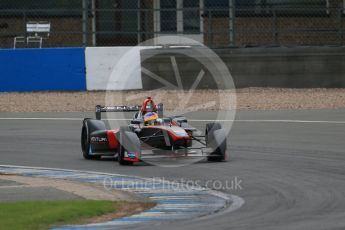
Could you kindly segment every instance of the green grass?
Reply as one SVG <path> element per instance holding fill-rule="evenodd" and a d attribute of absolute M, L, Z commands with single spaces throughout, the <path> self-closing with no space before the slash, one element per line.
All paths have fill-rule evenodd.
<path fill-rule="evenodd" d="M 33 201 L 0 203 L 0 229 L 13 230 L 20 230 L 24 229 L 28 230 L 45 229 L 55 226 L 59 226 L 69 224 L 73 224 L 84 223 L 87 218 L 98 216 L 115 211 L 120 204 L 119 202 L 105 201 L 71 200 L 73 201 Z"/>

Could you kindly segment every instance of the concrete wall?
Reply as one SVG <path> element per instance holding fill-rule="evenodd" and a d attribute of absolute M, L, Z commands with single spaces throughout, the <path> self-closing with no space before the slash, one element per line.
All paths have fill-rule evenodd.
<path fill-rule="evenodd" d="M 300 88 L 321 88 L 326 87 L 341 88 L 345 87 L 345 47 L 301 47 L 297 48 L 255 48 L 221 49 L 215 50 L 230 70 L 236 88 L 251 87 L 277 87 Z M 143 66 L 163 78 L 176 85 L 175 77 L 170 59 L 169 49 L 164 53 L 144 61 Z M 189 88 L 199 72 L 203 67 L 194 60 L 184 55 L 177 55 L 176 59 L 185 87 Z M 143 88 L 148 89 L 159 88 L 163 85 L 143 73 Z M 215 88 L 216 85 L 211 75 L 206 71 L 205 76 L 198 88 Z M 141 54 L 143 60 L 147 55 L 152 55 L 155 50 L 143 50 Z"/>
<path fill-rule="evenodd" d="M 143 89 L 156 89 L 164 87 L 168 87 L 170 89 L 174 89 L 169 84 L 165 84 L 164 79 L 177 87 L 178 83 L 171 58 L 175 56 L 176 64 L 181 80 L 183 88 L 187 89 L 191 88 L 201 70 L 205 72 L 204 76 L 199 83 L 197 88 L 204 89 L 212 88 L 210 89 L 218 88 L 217 81 L 211 76 L 214 76 L 210 73 L 209 68 L 205 68 L 199 61 L 207 61 L 203 55 L 198 53 L 198 51 L 194 51 L 190 49 L 154 49 L 150 50 L 141 50 L 142 69 L 147 69 L 150 73 L 142 72 L 142 83 Z M 196 58 L 190 58 L 193 54 Z M 158 79 L 156 78 L 163 79 L 163 81 L 156 80 Z M 174 53 L 175 50 L 178 54 Z"/>

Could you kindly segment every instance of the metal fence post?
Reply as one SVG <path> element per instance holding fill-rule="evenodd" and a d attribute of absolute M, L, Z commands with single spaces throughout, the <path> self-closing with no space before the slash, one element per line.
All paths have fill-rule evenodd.
<path fill-rule="evenodd" d="M 276 10 L 272 5 L 272 9 L 271 7 L 273 15 L 272 21 L 273 20 L 272 24 L 273 22 L 273 35 L 272 33 L 273 37 L 273 40 L 275 45 L 279 44 L 278 43 L 278 38 L 277 23 L 277 19 Z"/>
<path fill-rule="evenodd" d="M 23 19 L 24 33 L 25 45 L 26 49 L 28 46 L 27 41 L 26 43 L 27 37 L 27 30 L 26 26 L 27 22 L 27 13 L 25 9 L 23 11 Z"/>
<path fill-rule="evenodd" d="M 344 9 L 340 8 L 337 10 L 337 14 L 338 28 L 339 44 L 339 45 L 343 45 L 343 29 L 342 14 L 343 10 Z"/>
<path fill-rule="evenodd" d="M 96 46 L 97 44 L 96 38 L 97 40 L 96 33 L 96 29 L 97 31 L 96 24 L 96 0 L 90 0 L 93 2 L 91 2 L 92 23 L 92 46 Z"/>
<path fill-rule="evenodd" d="M 344 29 L 343 25 L 344 21 L 344 17 L 342 17 L 342 14 L 345 14 L 345 0 L 343 0 L 343 4 L 341 8 L 340 6 L 340 11 L 339 15 L 340 19 L 339 18 L 340 22 L 339 20 L 340 24 L 340 28 L 341 38 L 340 45 L 343 45 L 344 43 Z"/>
<path fill-rule="evenodd" d="M 83 47 L 86 47 L 87 45 L 87 34 L 88 28 L 87 30 L 88 22 L 87 23 L 88 15 L 88 0 L 82 0 L 82 42 Z"/>
<path fill-rule="evenodd" d="M 141 0 L 138 0 L 137 5 L 137 39 L 138 39 L 137 43 L 140 44 L 141 42 Z"/>
<path fill-rule="evenodd" d="M 213 41 L 212 26 L 212 12 L 209 8 L 208 11 L 208 33 L 209 47 L 212 47 L 213 43 L 213 42 L 212 39 Z"/>
<path fill-rule="evenodd" d="M 235 7 L 234 0 L 229 0 L 229 45 L 231 46 L 235 46 L 235 39 L 234 28 L 235 12 Z"/>

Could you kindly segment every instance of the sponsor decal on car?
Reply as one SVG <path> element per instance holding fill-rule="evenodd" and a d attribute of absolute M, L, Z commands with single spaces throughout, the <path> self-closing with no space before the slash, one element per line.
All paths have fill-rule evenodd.
<path fill-rule="evenodd" d="M 134 152 L 128 152 L 128 154 L 127 154 L 129 158 L 136 158 L 136 153 Z"/>
<path fill-rule="evenodd" d="M 103 144 L 108 142 L 108 139 L 105 137 L 91 137 L 91 142 L 94 143 Z"/>

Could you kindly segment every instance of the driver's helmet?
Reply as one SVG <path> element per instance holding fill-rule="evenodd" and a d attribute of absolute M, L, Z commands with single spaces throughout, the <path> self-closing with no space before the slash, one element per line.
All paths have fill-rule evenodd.
<path fill-rule="evenodd" d="M 144 116 L 144 125 L 146 126 L 150 126 L 157 125 L 157 121 L 158 117 L 157 113 L 153 112 L 147 112 Z"/>

